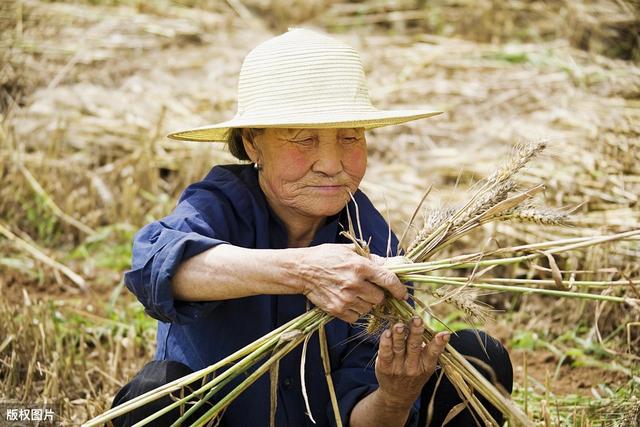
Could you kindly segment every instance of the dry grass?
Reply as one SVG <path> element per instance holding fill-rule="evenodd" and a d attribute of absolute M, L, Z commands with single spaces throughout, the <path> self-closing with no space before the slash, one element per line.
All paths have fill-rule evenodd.
<path fill-rule="evenodd" d="M 45 401 L 55 404 L 61 411 L 55 411 L 61 425 L 77 425 L 109 407 L 114 394 L 145 363 L 152 351 L 155 335 L 152 321 L 143 318 L 144 314 L 130 298 L 120 298 L 119 306 L 111 307 L 110 312 L 102 312 L 105 308 L 88 305 L 86 299 L 60 301 L 44 298 L 32 299 L 26 290 L 21 301 L 1 299 L 0 307 L 0 400 L 32 403 Z"/>
<path fill-rule="evenodd" d="M 278 0 L 267 15 L 263 0 L 189 1 L 186 7 L 170 2 L 141 2 L 132 0 L 96 5 L 90 3 L 8 2 L 0 3 L 0 223 L 42 253 L 84 278 L 92 292 L 83 293 L 62 273 L 5 238 L 0 238 L 0 288 L 12 298 L 3 301 L 0 345 L 6 336 L 15 336 L 0 350 L 2 395 L 20 398 L 25 391 L 13 394 L 16 381 L 50 398 L 57 383 L 60 398 L 68 400 L 65 416 L 76 421 L 100 411 L 118 386 L 97 371 L 111 372 L 117 338 L 130 333 L 113 326 L 56 329 L 51 300 L 98 301 L 118 284 L 128 259 L 131 235 L 140 225 L 169 211 L 183 187 L 203 176 L 213 164 L 232 161 L 219 145 L 174 143 L 162 138 L 167 131 L 227 119 L 235 111 L 235 85 L 241 59 L 252 46 L 293 23 L 337 30 L 363 54 L 372 96 L 378 107 L 431 106 L 449 111 L 446 116 L 369 133 L 370 165 L 363 187 L 383 213 L 388 206 L 395 231 L 400 232 L 426 185 L 434 184 L 426 207 L 436 212 L 443 204 L 465 201 L 465 191 L 491 172 L 497 158 L 505 156 L 517 141 L 549 138 L 549 154 L 525 170 L 515 185 L 524 188 L 547 181 L 544 204 L 556 208 L 579 206 L 573 228 L 508 223 L 480 229 L 455 243 L 455 251 L 486 241 L 487 249 L 519 243 L 625 230 L 640 225 L 640 75 L 637 39 L 628 35 L 638 26 L 637 1 L 481 2 L 475 6 L 453 1 L 346 2 Z M 510 312 L 508 329 L 547 329 L 552 340 L 579 326 L 578 338 L 596 342 L 598 332 L 615 356 L 602 356 L 628 367 L 637 362 L 640 328 L 631 325 L 628 341 L 625 325 L 640 319 L 614 304 L 570 303 L 526 297 L 528 310 L 519 310 L 524 299 L 492 295 L 487 301 Z M 556 259 L 560 270 L 580 270 L 573 280 L 624 280 L 638 275 L 638 243 L 628 243 L 594 248 Z M 148 343 L 140 343 L 119 359 L 124 367 L 113 376 L 120 384 L 152 354 Z M 495 273 L 502 277 L 551 278 L 547 263 L 511 266 Z M 37 352 L 32 349 L 40 328 L 20 320 L 28 316 L 42 320 L 46 340 Z M 78 355 L 83 346 L 89 380 L 73 374 L 70 367 L 82 372 Z M 46 302 L 21 305 L 23 287 Z M 37 371 L 33 356 L 58 380 Z M 84 331 L 86 344 L 79 345 L 78 330 Z M 98 338 L 109 345 L 89 347 Z M 499 233 L 507 238 L 492 240 Z"/>
<path fill-rule="evenodd" d="M 577 2 L 566 0 L 541 3 L 521 1 L 509 1 L 437 0 L 428 2 L 423 0 L 401 0 L 392 2 L 373 1 L 362 4 L 335 3 L 324 18 L 322 22 L 330 28 L 348 29 L 363 27 L 367 29 L 382 28 L 405 34 L 433 33 L 464 38 L 481 43 L 502 43 L 514 40 L 537 43 L 551 40 L 566 39 L 575 47 L 592 52 L 625 59 L 640 59 L 640 42 L 636 36 L 639 5 L 637 1 L 618 1 L 608 0 Z"/>

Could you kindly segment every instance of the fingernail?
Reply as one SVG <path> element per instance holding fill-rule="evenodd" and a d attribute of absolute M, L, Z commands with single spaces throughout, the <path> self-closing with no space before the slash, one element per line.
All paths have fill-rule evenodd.
<path fill-rule="evenodd" d="M 444 332 L 446 333 L 441 333 L 440 336 L 441 343 L 446 345 L 449 342 L 450 338 L 450 333 L 448 332 Z"/>
<path fill-rule="evenodd" d="M 422 319 L 418 316 L 414 316 L 413 319 L 413 325 L 418 327 L 422 325 Z"/>
<path fill-rule="evenodd" d="M 390 338 L 391 336 L 391 331 L 388 329 L 384 331 L 384 335 L 386 338 Z"/>
<path fill-rule="evenodd" d="M 400 324 L 398 325 L 396 325 L 395 328 L 396 332 L 401 333 L 404 331 L 404 325 Z"/>

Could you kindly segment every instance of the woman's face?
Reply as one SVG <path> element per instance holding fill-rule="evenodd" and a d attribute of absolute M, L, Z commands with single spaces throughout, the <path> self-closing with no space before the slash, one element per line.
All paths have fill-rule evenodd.
<path fill-rule="evenodd" d="M 367 162 L 367 149 L 363 128 L 333 129 L 306 129 L 266 128 L 263 132 L 255 135 L 253 147 L 245 138 L 244 145 L 251 159 L 262 167 L 260 174 L 260 185 L 273 209 L 278 213 L 292 213 L 314 218 L 330 216 L 338 213 L 350 199 L 349 193 L 355 193 L 365 173 Z"/>

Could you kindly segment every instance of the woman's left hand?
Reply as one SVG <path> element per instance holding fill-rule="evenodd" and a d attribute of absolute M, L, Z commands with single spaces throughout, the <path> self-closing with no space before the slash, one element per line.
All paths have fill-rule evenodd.
<path fill-rule="evenodd" d="M 392 328 L 385 330 L 380 339 L 379 348 L 375 369 L 379 385 L 379 390 L 385 402 L 398 407 L 410 407 L 420 394 L 424 385 L 435 371 L 439 357 L 449 340 L 449 332 L 438 333 L 430 343 L 424 345 L 423 338 L 424 327 L 422 321 L 419 317 L 414 317 L 408 326 L 401 323 L 394 324 Z M 404 329 L 409 328 L 408 335 Z"/>

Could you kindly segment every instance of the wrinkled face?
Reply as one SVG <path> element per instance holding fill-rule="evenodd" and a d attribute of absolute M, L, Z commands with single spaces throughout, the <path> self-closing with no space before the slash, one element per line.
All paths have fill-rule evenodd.
<path fill-rule="evenodd" d="M 245 139 L 244 144 L 249 157 L 262 167 L 259 177 L 261 187 L 273 209 L 278 213 L 294 214 L 317 218 L 337 214 L 350 199 L 349 192 L 354 193 L 358 187 L 365 173 L 367 162 L 367 149 L 363 128 L 335 129 L 302 129 L 266 128 L 263 132 L 255 136 L 253 145 Z"/>

